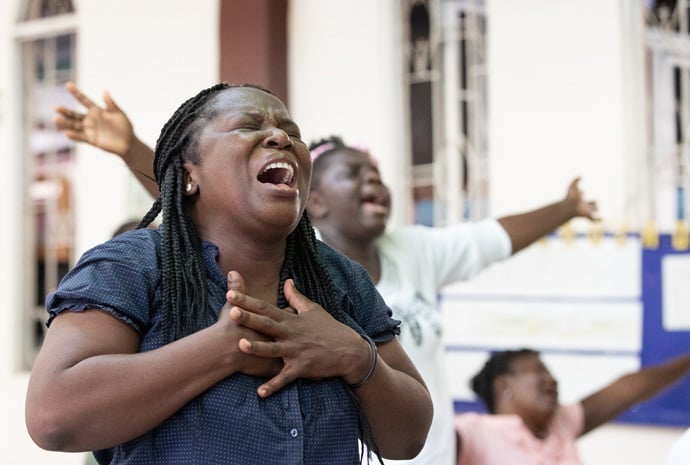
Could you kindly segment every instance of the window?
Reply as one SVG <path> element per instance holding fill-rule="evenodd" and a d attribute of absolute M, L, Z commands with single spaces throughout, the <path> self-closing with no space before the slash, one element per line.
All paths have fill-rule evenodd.
<path fill-rule="evenodd" d="M 488 214 L 488 162 L 486 56 L 486 14 L 483 0 L 404 0 L 403 4 L 408 102 L 412 174 L 411 186 L 414 209 L 413 222 L 430 225 L 452 224 L 463 219 L 480 219 Z"/>
<path fill-rule="evenodd" d="M 66 81 L 74 79 L 75 65 L 74 61 L 76 40 L 72 2 L 68 0 L 36 0 L 28 3 L 16 29 L 22 65 L 22 116 L 24 136 L 23 151 L 25 196 L 24 239 L 25 263 L 33 265 L 26 267 L 24 273 L 25 302 L 23 366 L 29 368 L 43 340 L 46 316 L 44 305 L 46 294 L 55 288 L 60 279 L 72 265 L 74 237 L 74 200 L 72 194 L 75 162 L 71 142 L 53 127 L 54 107 L 71 102 L 71 97 L 63 86 Z"/>
<path fill-rule="evenodd" d="M 647 169 L 649 190 L 648 215 L 658 230 L 673 231 L 672 239 L 674 247 L 684 250 L 688 248 L 687 216 L 688 212 L 688 165 L 690 150 L 690 35 L 690 13 L 687 0 L 658 0 L 646 2 L 645 18 L 647 27 L 645 40 L 648 82 L 647 92 L 649 103 L 650 117 L 647 122 L 650 136 L 650 150 Z"/>

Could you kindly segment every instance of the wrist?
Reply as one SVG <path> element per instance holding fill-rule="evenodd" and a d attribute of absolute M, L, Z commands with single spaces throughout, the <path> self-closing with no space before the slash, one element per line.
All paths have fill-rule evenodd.
<path fill-rule="evenodd" d="M 566 221 L 574 218 L 579 216 L 578 206 L 579 204 L 579 200 L 572 198 L 568 197 L 562 201 L 565 203 L 564 209 L 566 213 L 566 217 L 567 217 Z"/>
<path fill-rule="evenodd" d="M 348 382 L 348 386 L 353 389 L 356 389 L 360 387 L 370 380 L 375 370 L 377 363 L 378 354 L 377 353 L 376 345 L 372 339 L 368 335 L 364 334 L 360 334 L 361 338 L 366 342 L 368 346 L 369 356 L 369 361 L 367 371 L 364 375 L 359 378 L 353 383 Z"/>
<path fill-rule="evenodd" d="M 133 132 L 131 136 L 127 141 L 119 155 L 126 161 L 136 160 L 137 154 L 141 150 L 141 146 L 145 145 Z"/>

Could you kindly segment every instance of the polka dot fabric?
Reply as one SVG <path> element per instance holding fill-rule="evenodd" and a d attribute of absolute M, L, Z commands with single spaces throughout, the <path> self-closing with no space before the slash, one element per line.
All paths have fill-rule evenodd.
<path fill-rule="evenodd" d="M 154 464 L 219 464 L 258 465 L 275 464 L 352 465 L 359 464 L 357 413 L 345 383 L 338 377 L 318 381 L 298 380 L 265 400 L 256 396 L 256 388 L 266 380 L 235 373 L 209 389 L 160 425 L 143 436 L 110 449 L 94 452 L 99 464 L 149 465 Z M 86 252 L 75 267 L 62 281 L 57 290 L 48 297 L 49 324 L 62 311 L 80 312 L 86 309 L 99 308 L 130 325 L 142 336 L 141 351 L 152 350 L 162 345 L 160 279 L 158 265 L 159 231 L 142 229 L 125 233 Z M 320 242 L 318 251 L 343 301 L 350 301 L 346 307 L 352 318 L 351 326 L 359 332 L 365 332 L 378 342 L 390 341 L 400 330 L 363 268 Z M 226 278 L 216 263 L 217 249 L 213 244 L 203 243 L 204 256 L 209 278 L 209 300 L 216 313 L 225 303 Z M 207 325 L 214 324 L 216 316 L 209 312 Z M 298 288 L 300 278 L 294 277 Z"/>

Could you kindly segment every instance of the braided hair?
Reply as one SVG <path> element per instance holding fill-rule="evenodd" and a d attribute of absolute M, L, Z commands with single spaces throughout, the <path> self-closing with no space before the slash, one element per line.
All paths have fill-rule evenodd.
<path fill-rule="evenodd" d="M 529 356 L 539 355 L 539 351 L 524 348 L 523 349 L 494 352 L 484 365 L 482 369 L 470 380 L 470 387 L 477 395 L 481 399 L 489 413 L 495 413 L 496 403 L 494 388 L 495 379 L 499 376 L 511 373 L 513 362 L 518 359 Z"/>
<path fill-rule="evenodd" d="M 185 170 L 184 161 L 200 162 L 198 135 L 205 124 L 216 116 L 217 110 L 213 105 L 216 95 L 230 88 L 249 87 L 273 94 L 268 90 L 252 84 L 232 85 L 221 83 L 203 90 L 182 104 L 164 126 L 156 143 L 154 163 L 154 172 L 160 195 L 138 225 L 139 228 L 147 227 L 162 211 L 160 261 L 163 302 L 163 333 L 166 342 L 171 342 L 201 329 L 215 321 L 215 312 L 208 301 L 207 277 L 202 254 L 201 241 L 195 226 L 188 213 L 188 206 L 194 200 L 184 195 L 183 189 Z M 305 211 L 294 231 L 288 235 L 286 242 L 286 253 L 279 280 L 277 306 L 281 308 L 289 306 L 283 290 L 286 279 L 293 277 L 301 284 L 303 294 L 323 307 L 337 320 L 345 324 L 351 321 L 350 300 L 339 299 L 332 281 L 317 253 L 317 242 L 313 227 Z M 367 417 L 355 394 L 347 389 L 359 413 L 360 434 L 364 443 L 381 460 Z"/>

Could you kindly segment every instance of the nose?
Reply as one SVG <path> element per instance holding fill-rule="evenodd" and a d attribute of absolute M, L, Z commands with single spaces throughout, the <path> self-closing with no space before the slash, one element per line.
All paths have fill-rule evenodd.
<path fill-rule="evenodd" d="M 364 179 L 366 183 L 380 184 L 382 183 L 379 171 L 374 166 L 370 166 L 364 169 Z"/>
<path fill-rule="evenodd" d="M 544 379 L 555 387 L 557 387 L 558 384 L 557 381 L 551 373 L 550 371 L 546 370 L 544 373 Z"/>
<path fill-rule="evenodd" d="M 283 129 L 277 128 L 272 128 L 263 141 L 263 145 L 267 147 L 283 149 L 288 148 L 292 146 L 292 142 L 289 135 Z"/>

